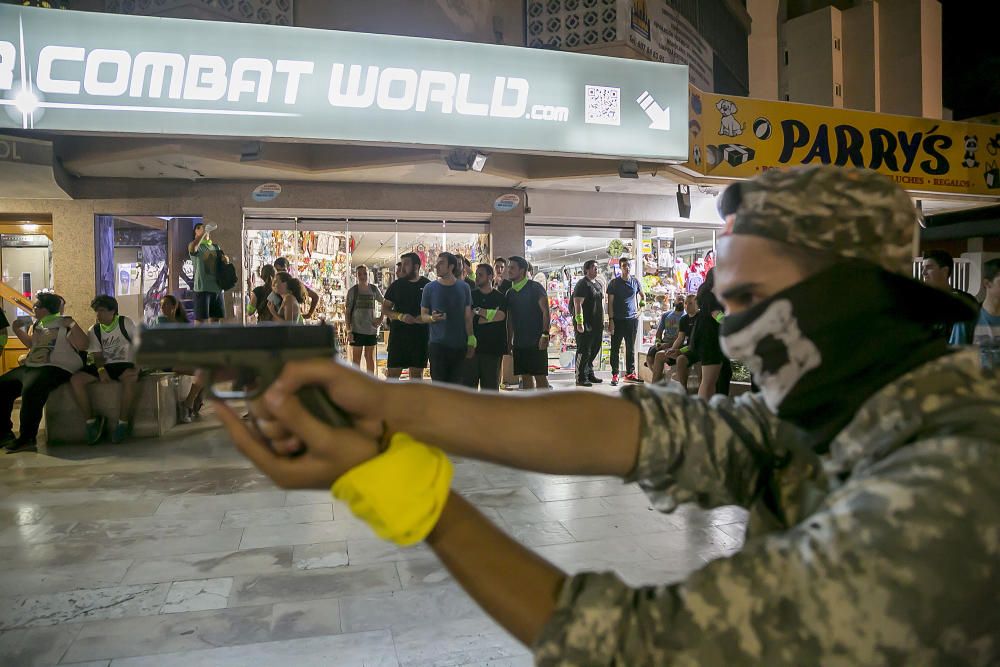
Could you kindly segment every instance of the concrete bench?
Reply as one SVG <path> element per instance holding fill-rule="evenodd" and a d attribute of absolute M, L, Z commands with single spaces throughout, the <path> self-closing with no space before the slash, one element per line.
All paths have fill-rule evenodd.
<path fill-rule="evenodd" d="M 138 383 L 136 403 L 133 424 L 133 437 L 154 437 L 161 436 L 178 423 L 178 377 L 172 373 L 155 372 L 142 377 Z M 45 407 L 45 426 L 49 442 L 83 442 L 85 438 L 85 419 L 74 399 L 70 383 L 65 383 L 50 394 Z M 104 383 L 93 383 L 88 386 L 89 396 L 95 413 L 106 418 L 109 425 L 116 425 L 119 415 L 121 386 L 118 382 Z"/>

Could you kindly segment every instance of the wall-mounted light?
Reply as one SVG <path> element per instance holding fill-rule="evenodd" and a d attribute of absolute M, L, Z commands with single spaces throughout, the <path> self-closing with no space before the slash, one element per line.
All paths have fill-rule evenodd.
<path fill-rule="evenodd" d="M 31 233 L 39 231 L 39 225 L 32 223 L 25 222 L 20 225 L 22 230 Z"/>

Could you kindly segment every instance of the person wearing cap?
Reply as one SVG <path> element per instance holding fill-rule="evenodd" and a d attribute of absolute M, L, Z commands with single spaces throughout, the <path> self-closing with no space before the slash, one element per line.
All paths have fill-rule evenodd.
<path fill-rule="evenodd" d="M 335 362 L 290 363 L 258 407 L 264 435 L 252 433 L 231 409 L 220 415 L 239 449 L 282 487 L 331 489 L 381 536 L 402 545 L 426 541 L 457 581 L 495 620 L 532 649 L 538 665 L 646 665 L 999 664 L 1000 641 L 1000 379 L 981 370 L 975 350 L 953 351 L 927 324 L 942 312 L 963 320 L 971 315 L 965 302 L 911 278 L 916 212 L 909 196 L 889 179 L 867 170 L 813 166 L 766 173 L 726 189 L 719 206 L 726 228 L 716 247 L 715 290 L 728 313 L 719 326 L 725 352 L 748 363 L 762 391 L 707 401 L 648 384 L 627 386 L 620 398 L 585 392 L 514 398 L 439 388 L 385 384 Z M 609 571 L 568 574 L 510 538 L 451 488 L 447 453 L 552 474 L 613 475 L 638 483 L 656 509 L 668 512 L 687 502 L 707 508 L 739 504 L 750 512 L 744 547 L 732 557 L 714 560 L 678 583 L 633 588 Z M 294 395 L 303 385 L 319 385 L 353 418 L 353 429 L 334 429 L 309 416 Z M 490 438 L 468 438 L 468 423 L 490 423 Z"/>

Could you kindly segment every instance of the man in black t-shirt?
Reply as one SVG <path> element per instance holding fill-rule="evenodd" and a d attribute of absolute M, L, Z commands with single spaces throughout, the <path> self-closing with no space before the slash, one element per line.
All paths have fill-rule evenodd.
<path fill-rule="evenodd" d="M 421 264 L 420 256 L 415 253 L 407 253 L 401 256 L 401 269 L 403 276 L 392 283 L 384 296 L 383 312 L 389 323 L 389 333 L 387 371 L 387 378 L 398 379 L 403 369 L 408 367 L 410 380 L 422 380 L 428 359 L 428 326 L 420 319 L 422 294 L 424 287 L 431 281 L 419 275 Z"/>
<path fill-rule="evenodd" d="M 465 382 L 466 386 L 488 390 L 499 390 L 501 362 L 507 346 L 506 300 L 500 292 L 493 288 L 494 270 L 489 264 L 479 264 L 475 272 L 477 289 L 472 292 L 472 302 L 474 321 L 474 333 L 477 342 L 475 357 L 467 361 Z"/>
<path fill-rule="evenodd" d="M 596 279 L 598 271 L 596 260 L 588 260 L 584 265 L 584 277 L 576 284 L 573 294 L 574 317 L 577 347 L 576 364 L 577 386 L 590 386 L 603 381 L 595 376 L 593 363 L 600 350 L 604 325 L 603 291 Z"/>
<path fill-rule="evenodd" d="M 512 284 L 506 295 L 507 305 L 508 338 L 512 351 L 514 375 L 519 376 L 522 389 L 549 389 L 551 385 L 547 381 L 548 367 L 549 329 L 551 321 L 549 301 L 544 286 L 528 278 L 529 263 L 521 256 L 511 256 L 508 266 L 508 277 Z"/>

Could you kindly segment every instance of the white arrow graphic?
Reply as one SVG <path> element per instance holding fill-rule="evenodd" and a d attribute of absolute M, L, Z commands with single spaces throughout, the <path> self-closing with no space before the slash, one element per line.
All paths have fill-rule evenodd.
<path fill-rule="evenodd" d="M 644 91 L 644 93 L 636 100 L 651 120 L 650 129 L 665 130 L 670 130 L 670 111 L 668 106 L 665 110 L 654 99 L 648 91 Z"/>

